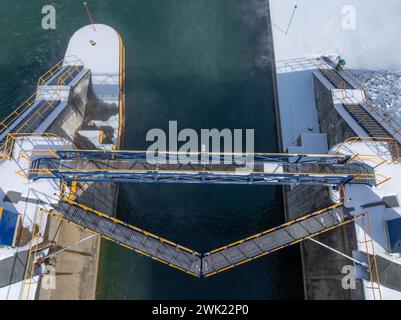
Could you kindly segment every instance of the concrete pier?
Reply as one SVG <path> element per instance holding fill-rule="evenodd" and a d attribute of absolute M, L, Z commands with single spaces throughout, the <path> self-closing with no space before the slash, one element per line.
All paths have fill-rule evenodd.
<path fill-rule="evenodd" d="M 66 52 L 66 57 L 75 57 L 90 73 L 80 83 L 76 84 L 69 98 L 69 104 L 64 113 L 60 115 L 50 128 L 51 132 L 66 138 L 74 143 L 75 147 L 79 149 L 88 149 L 110 150 L 122 147 L 123 142 L 125 115 L 125 50 L 121 37 L 117 31 L 108 26 L 96 24 L 95 28 L 87 26 L 77 31 L 71 39 Z M 37 299 L 45 299 L 90 300 L 95 299 L 96 293 L 97 274 L 101 242 L 100 238 L 93 238 L 81 244 L 74 249 L 65 251 L 54 257 L 51 262 L 56 270 L 56 281 L 57 285 L 55 290 L 39 289 Z M 79 199 L 80 203 L 85 204 L 112 216 L 115 212 L 118 195 L 118 185 L 110 183 L 86 184 L 77 183 L 71 195 L 71 199 Z M 47 241 L 55 241 L 57 249 L 64 247 L 88 236 L 89 232 L 51 218 L 47 230 Z"/>

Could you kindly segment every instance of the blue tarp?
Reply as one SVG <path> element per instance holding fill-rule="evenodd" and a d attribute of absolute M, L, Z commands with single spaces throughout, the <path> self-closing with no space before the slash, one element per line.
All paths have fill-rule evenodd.
<path fill-rule="evenodd" d="M 18 219 L 18 214 L 7 211 L 0 208 L 0 246 L 12 246 L 17 223 Z"/>
<path fill-rule="evenodd" d="M 387 222 L 387 224 L 389 235 L 390 244 L 392 252 L 393 253 L 401 253 L 401 218 L 393 220 Z"/>

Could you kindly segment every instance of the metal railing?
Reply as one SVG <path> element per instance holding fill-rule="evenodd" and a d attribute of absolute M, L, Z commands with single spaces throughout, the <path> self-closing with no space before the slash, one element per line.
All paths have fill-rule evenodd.
<path fill-rule="evenodd" d="M 366 254 L 368 263 L 369 275 L 369 280 L 372 286 L 367 288 L 372 290 L 374 300 L 377 300 L 376 291 L 378 291 L 378 299 L 382 301 L 382 297 L 381 288 L 378 267 L 373 239 L 373 234 L 370 215 L 368 212 L 367 216 L 369 232 L 369 239 L 368 239 L 366 230 L 365 219 L 362 219 L 362 226 L 364 237 L 364 241 L 360 241 L 360 243 L 365 245 Z M 368 249 L 370 244 L 370 250 Z"/>
<path fill-rule="evenodd" d="M 55 134 L 51 133 L 29 133 L 19 132 L 17 133 L 12 133 L 8 134 L 6 139 L 4 143 L 0 146 L 0 158 L 6 159 L 10 159 L 12 155 L 14 147 L 15 141 L 22 138 L 43 137 L 47 138 L 58 139 L 62 140 L 60 137 Z M 25 156 L 23 150 L 20 154 L 24 157 L 27 158 L 27 156 Z"/>
<path fill-rule="evenodd" d="M 41 87 L 43 86 L 56 76 L 59 71 L 65 66 L 69 66 L 71 68 L 76 72 L 83 64 L 83 62 L 75 56 L 70 56 L 72 57 L 67 57 L 57 63 L 44 73 L 38 80 L 38 85 L 36 91 L 27 99 L 23 103 L 17 107 L 13 108 L 11 113 L 3 119 L 0 123 L 0 135 L 5 133 L 25 112 L 36 103 L 38 103 L 42 98 L 41 91 Z M 57 82 L 57 87 L 63 86 L 68 81 L 72 80 L 74 76 L 68 68 L 65 73 L 61 75 Z M 45 110 L 39 110 L 26 121 L 20 131 L 22 132 L 26 131 L 25 129 L 29 126 L 28 121 L 35 117 L 41 116 Z M 53 95 L 54 100 L 60 97 L 60 92 L 56 89 Z M 50 103 L 45 106 L 49 107 Z"/>
<path fill-rule="evenodd" d="M 38 83 L 38 87 L 43 86 L 56 76 L 56 75 L 63 67 L 64 66 L 75 66 L 77 67 L 81 65 L 82 67 L 83 63 L 82 60 L 78 58 L 75 56 L 68 56 L 70 57 L 66 57 L 58 62 L 48 70 L 39 78 Z"/>
<path fill-rule="evenodd" d="M 69 66 L 57 80 L 57 86 L 64 86 L 68 83 L 72 81 L 77 75 L 80 71 L 80 66 Z M 76 73 L 76 74 L 73 73 L 77 72 Z"/>
<path fill-rule="evenodd" d="M 38 86 L 42 86 L 44 85 L 58 73 L 61 69 L 65 61 L 65 59 L 62 59 L 44 73 L 38 80 Z"/>
<path fill-rule="evenodd" d="M 28 300 L 30 295 L 31 285 L 33 284 L 33 280 L 35 272 L 35 263 L 38 251 L 41 236 L 40 229 L 43 223 L 43 216 L 44 216 L 42 211 L 37 208 L 34 218 L 33 225 L 32 235 L 31 240 L 29 243 L 30 246 L 26 265 L 25 272 L 19 299 L 22 300 Z M 40 213 L 39 226 L 36 222 L 40 210 Z"/>
<path fill-rule="evenodd" d="M 355 89 L 363 91 L 364 102 L 368 111 L 377 116 L 379 124 L 386 124 L 394 131 L 389 134 L 396 135 L 401 133 L 401 120 L 391 114 L 381 106 L 370 99 L 367 86 L 359 77 L 349 70 L 335 70 L 331 65 L 326 62 L 324 57 L 314 58 L 291 59 L 278 61 L 276 63 L 281 65 L 277 67 L 279 72 L 294 72 L 315 69 L 321 71 L 323 75 L 336 85 L 338 89 L 343 90 L 345 96 L 350 95 L 348 90 L 349 84 Z M 337 74 L 334 79 L 333 73 Z M 328 72 L 330 70 L 333 72 Z"/>
<path fill-rule="evenodd" d="M 336 153 L 340 154 L 342 148 L 346 145 L 351 145 L 356 142 L 370 142 L 381 143 L 386 144 L 391 156 L 393 163 L 401 163 L 401 154 L 399 145 L 398 141 L 393 138 L 377 137 L 353 137 L 346 140 L 339 145 L 336 149 Z M 388 159 L 379 155 L 375 156 L 383 160 L 380 164 L 388 163 Z M 355 154 L 354 156 L 356 159 L 359 158 L 363 160 L 359 154 Z"/>

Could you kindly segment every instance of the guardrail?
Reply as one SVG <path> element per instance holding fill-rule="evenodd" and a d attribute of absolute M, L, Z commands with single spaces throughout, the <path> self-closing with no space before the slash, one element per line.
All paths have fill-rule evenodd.
<path fill-rule="evenodd" d="M 74 66 L 83 65 L 83 64 L 82 60 L 81 60 L 75 56 L 68 56 L 70 57 L 66 57 L 58 62 L 48 70 L 39 78 L 38 82 L 38 86 L 42 86 L 44 85 L 51 79 L 61 70 L 63 66 L 69 65 L 70 66 Z"/>
<path fill-rule="evenodd" d="M 387 144 L 388 149 L 392 158 L 392 162 L 395 163 L 400 163 L 401 161 L 401 153 L 398 141 L 393 138 L 377 137 L 353 137 L 346 140 L 338 146 L 335 152 L 339 154 L 340 154 L 341 149 L 347 144 L 351 145 L 356 142 L 374 142 Z M 383 161 L 381 164 L 388 162 L 388 159 L 381 157 Z M 356 159 L 362 155 L 356 154 L 354 156 Z M 379 155 L 376 156 L 380 157 Z"/>
<path fill-rule="evenodd" d="M 74 56 L 70 56 L 65 58 L 57 63 L 44 73 L 38 80 L 38 85 L 36 91 L 27 99 L 17 107 L 13 108 L 11 113 L 3 119 L 0 123 L 0 135 L 6 132 L 13 124 L 19 118 L 31 107 L 38 101 L 41 99 L 40 87 L 45 85 L 49 80 L 56 76 L 57 72 L 61 70 L 64 65 L 71 66 L 71 68 L 77 69 L 84 64 L 81 60 Z M 59 78 L 57 83 L 57 87 L 64 85 L 66 81 L 71 80 L 72 74 L 68 71 Z M 55 95 L 60 96 L 59 92 L 56 89 Z M 40 112 L 35 116 L 39 115 L 40 117 Z"/>
<path fill-rule="evenodd" d="M 9 115 L 0 122 L 0 134 L 2 134 L 9 129 L 12 124 L 25 112 L 35 103 L 37 95 L 37 91 L 35 91 L 31 96 L 20 105 L 13 110 Z"/>
<path fill-rule="evenodd" d="M 37 137 L 41 137 L 54 138 L 61 139 L 60 137 L 55 134 L 51 133 L 27 133 L 21 132 L 19 133 L 12 133 L 8 134 L 6 139 L 4 143 L 0 146 L 0 158 L 6 159 L 10 159 L 13 151 L 14 145 L 16 140 L 22 138 Z"/>

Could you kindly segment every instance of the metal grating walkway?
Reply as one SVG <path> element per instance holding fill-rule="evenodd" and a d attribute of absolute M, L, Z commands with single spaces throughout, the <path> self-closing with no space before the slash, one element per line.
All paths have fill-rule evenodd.
<path fill-rule="evenodd" d="M 110 152 L 81 150 L 83 151 L 71 151 L 71 155 L 66 151 L 55 152 L 53 156 L 35 158 L 26 172 L 30 179 L 50 178 L 63 180 L 70 184 L 74 181 L 87 182 L 143 183 L 186 183 L 219 184 L 275 185 L 289 185 L 293 184 L 316 185 L 324 185 L 338 187 L 349 183 L 358 184 L 365 184 L 373 186 L 377 183 L 373 168 L 363 163 L 356 161 L 352 161 L 344 156 L 294 155 L 277 154 L 257 155 L 257 160 L 243 164 L 237 164 L 233 161 L 226 165 L 222 159 L 218 159 L 220 163 L 213 164 L 213 162 L 206 164 L 199 161 L 198 163 L 182 164 L 150 163 L 147 159 L 147 154 L 133 151 L 120 151 Z M 62 157 L 55 157 L 61 153 Z M 219 157 L 230 156 L 226 154 Z M 212 157 L 218 157 L 215 153 Z"/>
<path fill-rule="evenodd" d="M 319 68 L 320 72 L 330 81 L 332 85 L 339 89 L 353 89 L 353 87 L 338 74 L 335 70 L 327 68 Z"/>
<path fill-rule="evenodd" d="M 293 222 L 238 242 L 230 246 L 219 249 L 206 254 L 202 263 L 203 275 L 210 276 L 236 266 L 279 250 L 286 247 L 300 242 L 308 238 L 330 230 L 343 224 L 353 219 L 346 208 L 341 206 L 336 206 L 300 219 Z"/>
<path fill-rule="evenodd" d="M 87 229 L 100 235 L 104 238 L 132 250 L 184 272 L 197 277 L 208 277 L 240 265 L 300 242 L 306 239 L 341 226 L 355 220 L 341 204 L 317 212 L 281 226 L 202 255 L 194 251 L 130 225 L 72 201 L 64 199 L 54 206 L 54 210 L 48 211 L 47 213 L 81 228 Z"/>
<path fill-rule="evenodd" d="M 106 239 L 111 240 L 123 246 L 136 251 L 168 265 L 195 276 L 200 276 L 201 261 L 198 253 L 151 234 L 145 231 L 128 225 L 119 220 L 113 219 L 101 213 L 95 211 L 91 209 L 72 202 L 61 201 L 53 208 L 57 209 L 52 214 L 66 220 L 71 223 L 79 226 L 99 234 Z"/>

